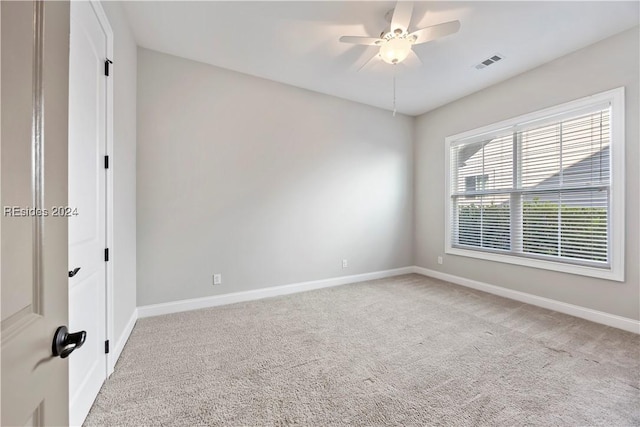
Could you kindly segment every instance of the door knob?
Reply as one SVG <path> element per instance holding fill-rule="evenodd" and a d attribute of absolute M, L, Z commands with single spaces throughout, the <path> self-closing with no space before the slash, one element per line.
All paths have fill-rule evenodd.
<path fill-rule="evenodd" d="M 75 269 L 68 272 L 69 279 L 70 278 L 74 277 L 79 271 L 80 269 L 80 267 L 76 267 Z"/>
<path fill-rule="evenodd" d="M 52 345 L 52 352 L 53 356 L 58 356 L 61 358 L 66 358 L 75 350 L 79 348 L 84 344 L 86 337 L 86 331 L 82 331 L 74 333 L 68 333 L 68 330 L 66 326 L 60 326 L 55 332 Z"/>

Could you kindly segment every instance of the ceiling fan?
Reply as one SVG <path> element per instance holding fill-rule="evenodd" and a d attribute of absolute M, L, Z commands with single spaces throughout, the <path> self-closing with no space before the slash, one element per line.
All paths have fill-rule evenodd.
<path fill-rule="evenodd" d="M 380 50 L 370 61 L 377 57 L 381 58 L 384 62 L 394 65 L 399 64 L 411 55 L 417 58 L 417 55 L 412 51 L 412 46 L 428 42 L 458 32 L 461 23 L 457 20 L 435 25 L 409 32 L 409 27 L 413 9 L 413 2 L 405 1 L 398 1 L 396 7 L 386 15 L 387 19 L 390 15 L 390 27 L 388 31 L 383 31 L 379 38 L 363 36 L 342 36 L 339 41 L 345 43 L 362 45 L 379 46 Z"/>

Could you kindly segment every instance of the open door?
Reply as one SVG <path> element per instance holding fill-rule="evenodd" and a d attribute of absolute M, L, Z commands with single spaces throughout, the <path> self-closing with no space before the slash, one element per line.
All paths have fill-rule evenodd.
<path fill-rule="evenodd" d="M 42 425 L 68 425 L 68 358 L 62 358 L 79 346 L 84 335 L 58 334 L 58 346 L 54 348 L 54 335 L 59 327 L 67 324 L 68 292 L 67 248 L 68 242 L 66 209 L 67 203 L 67 152 L 69 27 L 69 3 L 36 1 L 4 2 L 0 3 L 1 25 L 1 195 L 3 214 L 1 221 L 1 395 L 1 424 L 9 426 Z"/>
<path fill-rule="evenodd" d="M 69 280 L 69 327 L 74 330 L 87 330 L 87 339 L 82 351 L 71 358 L 69 367 L 70 407 L 69 422 L 71 426 L 82 425 L 102 385 L 107 377 L 107 318 L 106 307 L 107 285 L 107 205 L 106 200 L 107 170 L 107 137 L 111 132 L 108 119 L 111 113 L 108 103 L 109 81 L 113 72 L 108 51 L 112 41 L 111 30 L 101 5 L 92 1 L 73 1 L 70 7 L 69 100 L 69 204 L 73 208 L 69 221 L 69 270 L 76 273 Z"/>

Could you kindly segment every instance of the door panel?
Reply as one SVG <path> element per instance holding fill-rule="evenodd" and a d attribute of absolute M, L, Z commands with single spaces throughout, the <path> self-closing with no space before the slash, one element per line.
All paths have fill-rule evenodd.
<path fill-rule="evenodd" d="M 31 134 L 33 59 L 33 25 L 15 25 L 16 22 L 30 22 L 33 18 L 33 4 L 6 6 L 2 24 L 2 140 L 6 142 L 2 144 L 2 206 L 32 206 L 31 180 Z M 32 218 L 9 219 L 3 211 L 2 234 L 2 281 L 11 284 L 23 283 L 28 284 L 32 283 Z M 31 305 L 33 299 L 32 286 L 12 286 L 10 291 L 3 289 L 1 301 L 2 322 L 22 311 L 33 313 Z M 21 143 L 8 144 L 10 138 L 20 139 Z M 22 39 L 23 43 L 11 42 Z"/>
<path fill-rule="evenodd" d="M 104 342 L 104 333 L 101 338 L 96 336 L 90 325 L 104 325 L 104 296 L 100 295 L 94 290 L 104 288 L 104 275 L 98 274 L 93 274 L 69 289 L 70 313 L 69 325 L 75 325 L 72 330 L 87 330 L 87 337 L 82 350 L 74 354 L 74 358 L 70 362 L 69 378 L 70 390 L 70 425 L 80 425 L 86 416 L 106 377 Z M 71 307 L 78 301 L 82 301 L 82 306 L 79 310 Z"/>
<path fill-rule="evenodd" d="M 80 266 L 80 271 L 69 280 L 69 326 L 71 330 L 87 330 L 87 338 L 82 352 L 78 352 L 70 362 L 70 425 L 78 425 L 82 423 L 107 375 L 107 360 L 104 349 L 106 334 L 105 304 L 106 300 L 106 266 L 103 253 L 106 245 L 105 211 L 106 207 L 106 172 L 104 168 L 104 156 L 106 152 L 106 77 L 104 73 L 104 62 L 106 58 L 107 38 L 94 9 L 95 4 L 86 1 L 71 3 L 69 114 L 69 206 L 77 209 L 78 215 L 69 218 L 69 271 Z"/>
<path fill-rule="evenodd" d="M 1 146 L 1 180 L 2 206 L 41 209 L 40 215 L 15 216 L 4 212 L 1 221 L 1 257 L 2 335 L 1 339 L 2 399 L 1 425 L 65 425 L 68 421 L 68 360 L 52 356 L 52 339 L 57 326 L 66 324 L 68 299 L 67 262 L 68 231 L 66 218 L 51 215 L 51 206 L 65 206 L 67 202 L 67 135 L 68 87 L 69 6 L 67 2 L 26 2 L 1 2 L 0 7 L 2 55 L 1 76 L 1 109 L 2 113 Z"/>

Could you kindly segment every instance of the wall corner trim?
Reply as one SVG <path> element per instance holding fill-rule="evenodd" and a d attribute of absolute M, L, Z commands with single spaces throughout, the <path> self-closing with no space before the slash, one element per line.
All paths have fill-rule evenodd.
<path fill-rule="evenodd" d="M 121 335 L 117 340 L 115 345 L 112 349 L 112 353 L 109 355 L 108 364 L 108 371 L 107 376 L 111 375 L 114 371 L 115 366 L 132 332 L 138 318 L 138 310 L 139 309 L 135 308 L 132 313 Z"/>
<path fill-rule="evenodd" d="M 253 290 L 218 295 L 142 306 L 137 309 L 138 317 L 142 318 L 213 307 L 260 299 L 337 286 L 413 273 L 415 267 L 406 267 L 347 276 L 343 276 L 326 279 L 296 283 Z"/>
<path fill-rule="evenodd" d="M 412 272 L 478 290 L 510 299 L 526 303 L 558 312 L 627 331 L 638 334 L 640 334 L 640 321 L 559 301 L 494 285 L 420 267 L 414 266 Z"/>

